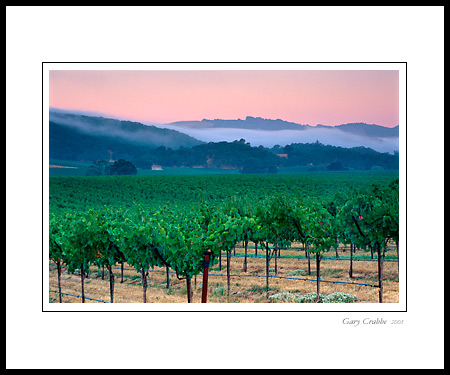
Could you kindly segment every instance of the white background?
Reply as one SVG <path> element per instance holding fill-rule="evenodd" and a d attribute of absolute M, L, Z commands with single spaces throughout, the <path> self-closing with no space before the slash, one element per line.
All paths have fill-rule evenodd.
<path fill-rule="evenodd" d="M 6 207 L 6 368 L 429 368 L 444 368 L 444 270 L 443 266 L 444 110 L 444 7 L 6 7 Z M 42 233 L 43 213 L 42 200 L 47 194 L 43 178 L 47 172 L 42 144 L 42 62 L 246 62 L 407 62 L 407 130 L 401 143 L 407 147 L 400 150 L 402 157 L 401 183 L 407 194 L 407 248 L 400 249 L 408 253 L 407 312 L 376 313 L 316 312 L 42 312 Z M 372 326 L 366 325 L 355 327 L 341 323 L 345 317 L 352 319 L 404 319 L 403 325 Z M 400 129 L 405 120 L 401 111 Z"/>

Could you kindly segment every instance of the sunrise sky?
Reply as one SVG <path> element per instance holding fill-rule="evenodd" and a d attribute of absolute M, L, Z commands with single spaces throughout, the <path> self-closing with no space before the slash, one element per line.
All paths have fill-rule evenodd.
<path fill-rule="evenodd" d="M 49 70 L 49 107 L 62 109 L 94 112 L 117 118 L 150 123 L 165 123 L 209 119 L 244 119 L 249 116 L 277 119 L 311 125 L 336 125 L 353 122 L 362 122 L 390 127 L 399 125 L 399 70 Z"/>

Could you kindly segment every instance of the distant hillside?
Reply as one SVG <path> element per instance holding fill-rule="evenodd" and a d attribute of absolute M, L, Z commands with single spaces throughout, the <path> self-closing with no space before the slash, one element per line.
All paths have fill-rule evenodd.
<path fill-rule="evenodd" d="M 49 112 L 49 134 L 50 158 L 69 160 L 85 160 L 94 161 L 100 159 L 118 158 L 132 159 L 139 158 L 143 155 L 149 154 L 150 150 L 161 146 L 176 149 L 183 147 L 190 147 L 204 143 L 176 130 L 164 129 L 145 125 L 137 122 L 123 121 L 98 117 L 64 113 Z"/>
<path fill-rule="evenodd" d="M 399 167 L 399 157 L 398 153 L 391 154 L 387 153 L 381 153 L 377 152 L 372 149 L 364 147 L 358 147 L 348 148 L 324 145 L 319 142 L 302 144 L 293 143 L 282 148 L 280 150 L 272 149 L 272 152 L 283 153 L 287 156 L 283 161 L 283 166 L 297 166 L 306 165 L 315 166 L 324 165 L 328 166 L 332 165 L 337 166 L 341 169 L 370 169 L 374 167 L 379 167 L 390 170 L 397 170 Z"/>
<path fill-rule="evenodd" d="M 357 135 L 369 137 L 384 138 L 399 137 L 399 125 L 391 128 L 385 127 L 379 125 L 362 123 L 348 123 L 346 124 L 338 125 L 333 127 L 321 125 L 317 125 L 317 127 L 330 129 L 331 128 L 337 129 Z"/>
<path fill-rule="evenodd" d="M 318 125 L 315 127 L 286 121 L 279 119 L 274 120 L 257 117 L 247 116 L 244 120 L 240 119 L 234 120 L 214 119 L 212 120 L 204 119 L 200 121 L 185 121 L 173 122 L 167 125 L 183 128 L 210 129 L 211 128 L 233 128 L 240 129 L 263 130 L 275 131 L 282 130 L 305 130 L 317 128 L 321 128 L 341 130 L 347 132 L 357 135 L 369 137 L 386 138 L 399 136 L 399 130 L 398 126 L 392 128 L 384 127 L 379 125 L 362 123 L 351 123 L 334 126 Z"/>
<path fill-rule="evenodd" d="M 398 154 L 381 153 L 366 147 L 341 147 L 326 145 L 320 142 L 293 142 L 283 147 L 279 145 L 271 147 L 253 146 L 243 138 L 230 142 L 223 141 L 205 143 L 178 131 L 154 127 L 135 122 L 115 120 L 102 117 L 50 112 L 49 133 L 49 155 L 51 159 L 92 162 L 98 160 L 113 160 L 124 159 L 132 162 L 139 168 L 150 168 L 154 164 L 166 167 L 179 167 L 237 169 L 244 173 L 276 173 L 278 167 L 307 166 L 312 170 L 319 168 L 332 170 L 347 169 L 369 169 L 375 167 L 386 169 L 398 169 Z M 268 120 L 247 117 L 246 120 L 214 120 L 213 126 L 231 125 L 230 131 L 234 131 L 233 121 L 242 122 L 249 126 L 253 121 L 257 124 L 265 123 L 268 127 L 279 126 L 307 126 L 285 122 L 281 120 Z M 379 127 L 365 124 L 345 124 L 342 131 L 334 130 L 342 134 L 347 131 L 365 131 L 376 135 Z M 208 120 L 202 120 L 202 125 L 211 126 Z M 272 132 L 266 129 L 264 132 L 268 138 Z M 298 133 L 289 129 L 288 133 Z"/>
<path fill-rule="evenodd" d="M 183 127 L 204 129 L 207 128 L 233 128 L 257 130 L 304 130 L 310 126 L 306 125 L 303 125 L 278 119 L 274 120 L 270 119 L 265 119 L 258 117 L 247 116 L 244 121 L 240 119 L 234 120 L 215 119 L 213 120 L 204 119 L 200 121 L 184 121 L 174 122 L 166 125 L 169 125 Z"/>

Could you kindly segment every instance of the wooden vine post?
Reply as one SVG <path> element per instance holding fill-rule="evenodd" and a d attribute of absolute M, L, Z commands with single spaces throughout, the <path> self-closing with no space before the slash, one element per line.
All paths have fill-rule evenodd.
<path fill-rule="evenodd" d="M 351 242 L 350 247 L 350 259 L 349 276 L 351 278 L 353 278 L 353 246 L 354 246 Z"/>
<path fill-rule="evenodd" d="M 248 240 L 245 240 L 244 243 L 244 256 L 243 271 L 246 272 L 247 272 L 247 256 L 248 244 Z"/>
<path fill-rule="evenodd" d="M 81 265 L 80 273 L 81 277 L 81 289 L 82 303 L 85 303 L 85 297 L 84 284 L 85 274 L 83 265 Z"/>
<path fill-rule="evenodd" d="M 320 301 L 320 265 L 321 255 L 318 251 L 316 254 L 316 268 L 317 274 L 316 289 L 317 297 L 316 302 L 319 303 Z"/>
<path fill-rule="evenodd" d="M 270 261 L 270 254 L 269 245 L 267 241 L 266 244 L 266 298 L 268 298 L 269 288 L 269 273 L 270 267 L 269 269 Z"/>
<path fill-rule="evenodd" d="M 231 247 L 229 250 L 228 248 L 226 252 L 227 256 L 226 268 L 227 280 L 227 295 L 229 298 L 230 292 L 230 282 L 231 282 L 230 278 L 231 270 L 230 266 L 231 254 Z"/>
<path fill-rule="evenodd" d="M 379 303 L 383 303 L 383 275 L 384 255 L 384 251 L 382 255 L 381 253 L 381 249 L 379 244 L 376 245 L 377 250 L 378 262 L 378 271 L 379 291 Z"/>
<path fill-rule="evenodd" d="M 108 265 L 108 271 L 110 278 L 110 302 L 113 303 L 114 301 L 114 275 L 112 271 L 112 266 L 110 265 Z"/>
<path fill-rule="evenodd" d="M 193 291 L 192 292 L 191 282 L 191 278 L 188 274 L 186 277 L 187 295 L 187 301 L 188 303 L 192 303 Z"/>
<path fill-rule="evenodd" d="M 58 287 L 59 299 L 59 303 L 62 303 L 62 299 L 61 284 L 61 261 L 59 257 L 57 261 L 57 265 L 58 283 Z"/>

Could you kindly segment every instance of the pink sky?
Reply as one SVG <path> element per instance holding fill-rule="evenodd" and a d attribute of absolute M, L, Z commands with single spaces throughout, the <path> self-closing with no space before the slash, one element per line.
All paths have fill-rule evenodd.
<path fill-rule="evenodd" d="M 399 72 L 395 70 L 50 70 L 49 75 L 49 105 L 54 108 L 97 112 L 117 118 L 136 121 L 162 123 L 207 119 L 243 119 L 248 116 L 276 119 L 311 125 L 336 125 L 353 122 L 362 122 L 390 127 L 399 125 Z"/>

